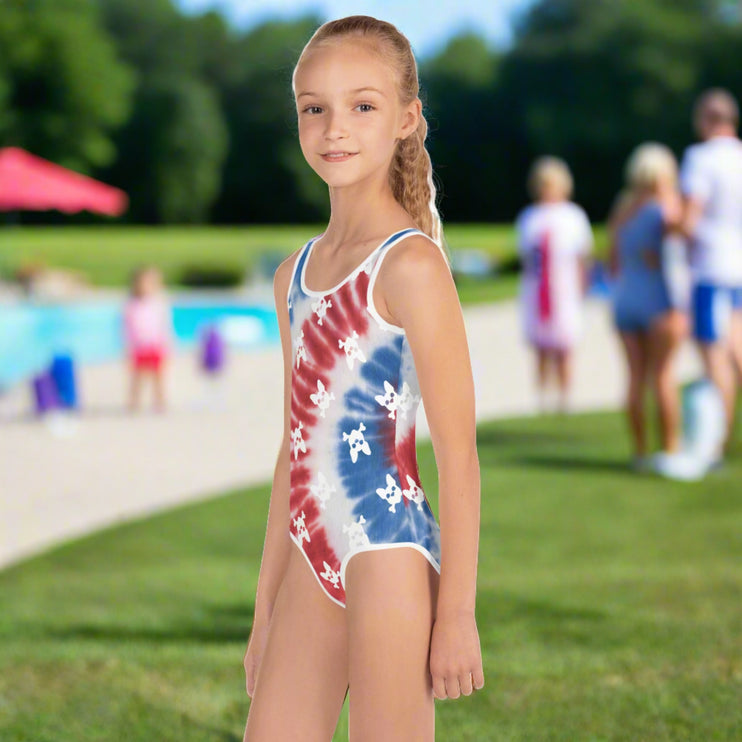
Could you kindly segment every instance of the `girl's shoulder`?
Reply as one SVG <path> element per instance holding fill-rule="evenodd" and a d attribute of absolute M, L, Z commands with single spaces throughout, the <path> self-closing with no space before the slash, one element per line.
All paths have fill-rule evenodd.
<path fill-rule="evenodd" d="M 662 228 L 671 230 L 680 226 L 683 216 L 683 208 L 681 199 L 679 193 L 674 193 L 659 199 L 655 202 L 656 206 L 656 219 Z"/>
<path fill-rule="evenodd" d="M 538 204 L 529 204 L 520 210 L 517 215 L 515 221 L 515 225 L 517 229 L 520 229 L 533 217 L 534 213 L 538 213 Z"/>
<path fill-rule="evenodd" d="M 293 252 L 278 265 L 274 274 L 274 284 L 285 282 L 287 286 L 291 279 L 300 256 L 316 238 L 316 237 L 308 241 L 298 249 Z"/>
<path fill-rule="evenodd" d="M 552 213 L 557 219 L 561 219 L 564 223 L 577 225 L 579 227 L 590 226 L 589 218 L 584 208 L 579 204 L 574 201 L 568 200 L 552 205 Z"/>
<path fill-rule="evenodd" d="M 565 201 L 564 206 L 565 210 L 572 214 L 581 219 L 588 219 L 587 213 L 581 205 L 574 201 Z"/>
<path fill-rule="evenodd" d="M 413 281 L 425 281 L 444 272 L 450 274 L 450 265 L 445 250 L 429 237 L 420 233 L 416 233 L 408 236 L 388 249 L 383 257 L 383 262 L 380 268 L 380 275 L 394 284 L 403 285 Z"/>
<path fill-rule="evenodd" d="M 275 271 L 273 279 L 274 293 L 277 302 L 285 297 L 288 301 L 288 294 L 296 272 L 300 257 L 317 238 L 315 237 L 306 242 L 303 246 L 292 253 L 279 264 Z"/>

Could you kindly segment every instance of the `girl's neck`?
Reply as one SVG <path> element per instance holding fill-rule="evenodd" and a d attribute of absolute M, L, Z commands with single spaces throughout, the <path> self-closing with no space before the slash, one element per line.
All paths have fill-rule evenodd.
<path fill-rule="evenodd" d="M 662 200 L 662 191 L 659 189 L 654 188 L 650 189 L 646 189 L 638 190 L 634 195 L 634 202 L 637 208 L 648 203 Z"/>
<path fill-rule="evenodd" d="M 547 195 L 539 199 L 538 203 L 542 205 L 551 205 L 564 203 L 567 199 L 561 195 Z"/>
<path fill-rule="evenodd" d="M 378 183 L 371 186 L 363 184 L 341 188 L 330 188 L 331 216 L 323 238 L 324 242 L 337 247 L 377 239 L 380 235 L 390 233 L 411 226 L 411 219 L 394 197 L 387 183 Z"/>

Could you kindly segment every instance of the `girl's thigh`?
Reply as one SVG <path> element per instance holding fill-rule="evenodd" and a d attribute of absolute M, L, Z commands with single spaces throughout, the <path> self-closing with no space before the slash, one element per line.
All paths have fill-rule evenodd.
<path fill-rule="evenodd" d="M 680 346 L 688 331 L 688 321 L 684 314 L 676 310 L 672 310 L 658 315 L 651 324 L 649 332 L 649 348 L 653 358 L 655 366 L 660 366 L 668 360 Z"/>
<path fill-rule="evenodd" d="M 265 650 L 260 664 L 254 695 L 250 707 L 245 735 L 246 742 L 315 742 L 329 742 L 333 735 L 348 687 L 348 659 L 345 609 L 330 600 L 321 589 L 304 558 L 293 545 L 287 570 L 276 600 Z"/>
<path fill-rule="evenodd" d="M 647 338 L 643 333 L 622 331 L 619 334 L 625 353 L 629 370 L 631 384 L 639 384 L 643 383 L 647 370 Z"/>
<path fill-rule="evenodd" d="M 359 553 L 352 558 L 346 570 L 346 591 L 349 657 L 350 742 L 432 742 L 434 738 L 434 701 L 429 666 L 430 641 L 437 594 L 438 575 L 424 556 L 413 548 L 401 547 Z"/>

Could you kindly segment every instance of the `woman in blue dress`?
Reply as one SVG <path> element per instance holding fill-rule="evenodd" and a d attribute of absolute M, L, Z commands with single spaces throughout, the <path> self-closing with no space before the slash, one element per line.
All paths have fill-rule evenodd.
<path fill-rule="evenodd" d="M 677 163 L 671 151 L 663 145 L 651 143 L 639 146 L 629 159 L 626 170 L 627 189 L 619 196 L 609 222 L 611 272 L 614 278 L 614 320 L 622 342 L 628 366 L 628 384 L 626 408 L 634 451 L 633 466 L 638 469 L 649 468 L 645 407 L 646 390 L 649 385 L 656 397 L 662 453 L 670 455 L 678 451 L 680 443 L 680 400 L 674 365 L 676 354 L 687 333 L 684 292 L 674 279 L 671 250 L 674 246 L 671 234 L 680 219 L 681 205 L 677 182 Z"/>

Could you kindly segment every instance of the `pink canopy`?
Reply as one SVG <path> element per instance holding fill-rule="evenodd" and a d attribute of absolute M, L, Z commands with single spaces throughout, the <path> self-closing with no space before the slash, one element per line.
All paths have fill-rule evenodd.
<path fill-rule="evenodd" d="M 84 210 L 117 217 L 126 210 L 128 203 L 127 195 L 122 191 L 33 155 L 20 148 L 8 147 L 0 150 L 0 210 L 6 211 L 25 210 L 57 210 L 67 213 L 74 213 Z"/>

